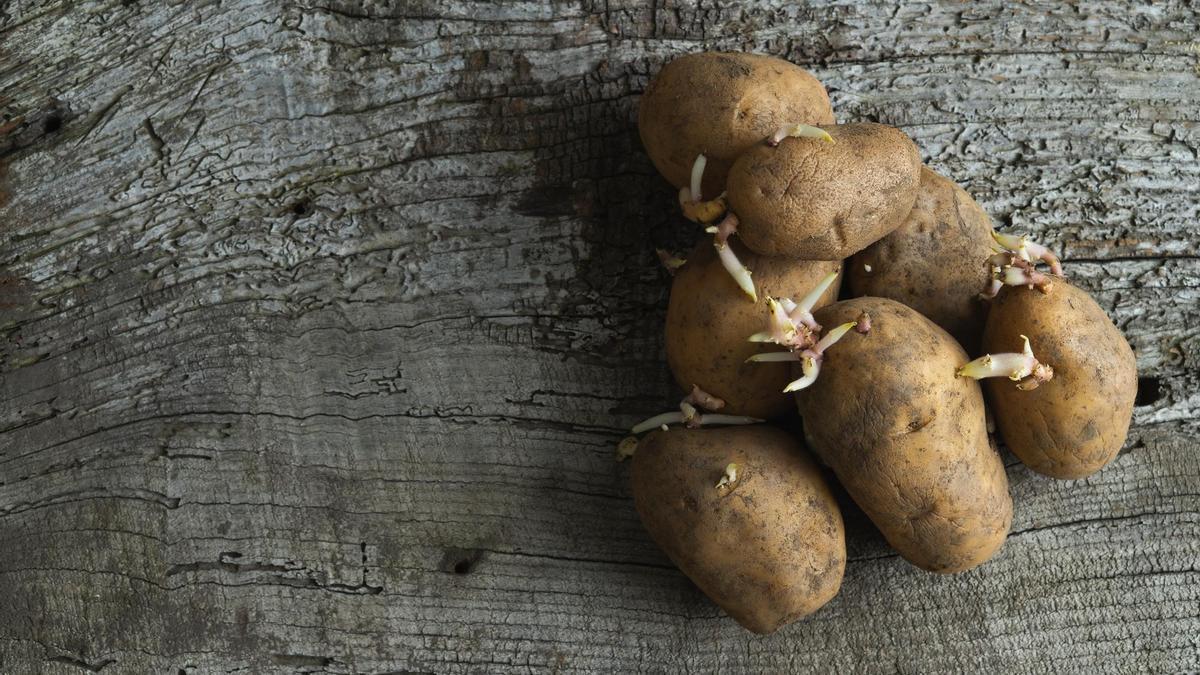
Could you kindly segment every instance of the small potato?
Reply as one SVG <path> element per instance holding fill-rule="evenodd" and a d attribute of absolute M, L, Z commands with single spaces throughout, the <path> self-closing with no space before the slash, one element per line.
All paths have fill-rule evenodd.
<path fill-rule="evenodd" d="M 727 185 L 729 208 L 740 218 L 739 235 L 746 247 L 760 254 L 822 260 L 845 259 L 897 229 L 913 207 L 920 180 L 921 160 L 916 146 L 903 132 L 892 127 L 870 123 L 856 123 L 822 127 L 835 142 L 811 138 L 785 138 L 776 147 L 758 143 L 739 157 L 730 170 Z"/>
<path fill-rule="evenodd" d="M 1032 470 L 1057 478 L 1076 479 L 1089 476 L 1113 460 L 1124 444 L 1131 419 L 1137 388 L 1136 359 L 1129 345 L 1101 307 L 1085 291 L 1056 279 L 1047 293 L 1023 287 L 1005 287 L 993 302 L 983 337 L 983 349 L 990 354 L 1021 352 L 1025 335 L 1038 361 L 1053 368 L 1053 377 L 1033 390 L 1022 390 L 1005 377 L 987 379 L 988 393 L 998 430 L 1011 451 Z"/>
<path fill-rule="evenodd" d="M 757 633 L 769 633 L 820 608 L 838 593 L 847 561 L 841 513 L 820 472 L 789 433 L 764 425 L 709 429 L 654 431 L 639 442 L 632 464 L 632 495 L 645 528 L 674 563 L 704 592 L 742 626 Z"/>
<path fill-rule="evenodd" d="M 977 297 L 989 282 L 989 273 L 984 261 L 993 253 L 992 222 L 987 214 L 963 188 L 927 167 L 922 167 L 918 194 L 914 206 L 899 228 L 857 254 L 848 264 L 847 281 L 854 296 L 873 296 L 893 299 L 915 309 L 951 334 L 972 355 L 977 353 L 989 305 Z"/>
<path fill-rule="evenodd" d="M 735 240 L 729 241 L 740 259 L 750 268 L 759 300 L 751 302 L 721 265 L 709 237 L 700 241 L 674 277 L 666 319 L 665 340 L 668 363 L 678 383 L 688 392 L 695 385 L 726 402 L 723 413 L 770 419 L 785 414 L 793 408 L 790 397 L 782 391 L 790 379 L 790 366 L 786 363 L 746 363 L 746 359 L 759 352 L 778 350 L 775 346 L 748 342 L 748 336 L 763 330 L 766 297 L 802 297 L 827 275 L 841 270 L 840 261 L 806 261 L 758 256 L 747 251 Z M 821 297 L 815 306 L 820 308 L 836 299 L 839 285 L 835 282 Z"/>
<path fill-rule="evenodd" d="M 864 335 L 851 330 L 826 353 L 818 380 L 795 395 L 809 446 L 836 474 L 849 493 L 899 554 L 920 568 L 943 573 L 960 572 L 979 565 L 993 555 L 1005 540 L 1011 523 L 1012 505 L 1004 466 L 988 439 L 982 392 L 976 381 L 956 376 L 956 370 L 967 362 L 967 354 L 947 333 L 914 310 L 892 300 L 867 297 L 836 303 L 814 313 L 821 326 L 834 326 L 856 320 L 865 312 L 870 316 L 870 330 Z"/>
<path fill-rule="evenodd" d="M 639 133 L 648 155 L 661 174 L 677 188 L 689 186 L 693 162 L 700 153 L 709 158 L 701 192 L 709 199 L 725 190 L 726 174 L 736 157 L 753 145 L 762 141 L 786 123 L 833 124 L 834 118 L 828 95 L 819 81 L 804 69 L 781 59 L 755 54 L 707 52 L 681 56 L 668 63 L 650 83 L 641 99 L 638 116 Z"/>

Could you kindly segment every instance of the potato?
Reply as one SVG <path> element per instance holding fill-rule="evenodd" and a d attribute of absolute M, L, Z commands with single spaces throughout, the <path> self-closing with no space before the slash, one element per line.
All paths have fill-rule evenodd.
<path fill-rule="evenodd" d="M 812 138 L 785 138 L 775 148 L 762 142 L 743 153 L 730 169 L 727 184 L 729 207 L 740 218 L 739 237 L 749 249 L 764 255 L 826 260 L 844 259 L 870 245 L 897 228 L 912 209 L 920 181 L 921 160 L 915 144 L 900 130 L 877 123 L 822 126 L 834 143 Z"/>
<path fill-rule="evenodd" d="M 693 385 L 727 402 L 721 413 L 764 418 L 776 417 L 791 411 L 792 401 L 782 390 L 790 379 L 790 366 L 785 363 L 745 363 L 755 353 L 779 349 L 771 345 L 747 342 L 747 337 L 764 329 L 766 297 L 803 297 L 827 275 L 842 269 L 839 261 L 806 261 L 758 256 L 747 251 L 735 240 L 729 241 L 741 261 L 750 267 L 759 300 L 751 302 L 722 266 L 709 237 L 705 237 L 697 245 L 673 280 L 666 320 L 665 339 L 668 363 L 678 383 L 688 392 Z M 836 299 L 839 287 L 836 282 L 823 294 L 815 307 L 821 307 Z"/>
<path fill-rule="evenodd" d="M 709 158 L 701 192 L 710 199 L 725 190 L 726 174 L 736 157 L 753 145 L 762 141 L 786 123 L 832 124 L 834 119 L 828 95 L 819 81 L 804 69 L 781 59 L 753 54 L 708 52 L 684 55 L 668 63 L 650 83 L 641 99 L 638 116 L 639 134 L 650 158 L 661 174 L 677 188 L 688 187 L 693 163 L 700 153 Z"/>
<path fill-rule="evenodd" d="M 853 295 L 891 298 L 915 309 L 951 334 L 972 355 L 977 353 L 989 305 L 977 297 L 989 282 L 989 271 L 984 262 L 993 252 L 992 223 L 986 212 L 958 184 L 923 166 L 916 203 L 899 228 L 855 255 L 848 265 L 847 282 Z"/>
<path fill-rule="evenodd" d="M 922 569 L 945 573 L 967 570 L 990 558 L 1004 542 L 1011 523 L 1012 507 L 1004 466 L 987 436 L 983 397 L 977 381 L 956 376 L 956 369 L 968 362 L 966 353 L 946 332 L 912 309 L 892 300 L 867 297 L 836 303 L 814 313 L 821 326 L 833 326 L 856 320 L 864 311 L 870 316 L 870 331 L 864 334 L 851 331 L 826 352 L 817 382 L 795 394 L 809 447 L 834 471 L 851 496 L 891 544 L 905 558 Z"/>
<path fill-rule="evenodd" d="M 846 560 L 843 524 L 840 511 L 819 470 L 789 434 L 766 425 L 704 429 L 676 429 L 652 432 L 639 443 L 632 464 L 632 493 L 638 513 L 653 539 L 695 584 L 742 626 L 757 633 L 769 633 L 820 608 L 838 593 Z M 731 463 L 736 465 L 735 480 L 729 481 L 725 471 Z"/>
<path fill-rule="evenodd" d="M 1058 478 L 1075 479 L 1090 475 L 1112 461 L 1125 443 L 1137 389 L 1136 359 L 1129 345 L 1099 305 L 1085 291 L 1056 279 L 1047 294 L 1024 287 L 1005 287 L 993 302 L 983 337 L 983 349 L 989 353 L 1022 352 L 1022 335 L 1027 337 L 1038 361 L 1053 368 L 1053 377 L 1033 390 L 1020 390 L 1005 377 L 988 379 L 986 384 L 998 431 L 1012 452 L 1034 471 Z"/>

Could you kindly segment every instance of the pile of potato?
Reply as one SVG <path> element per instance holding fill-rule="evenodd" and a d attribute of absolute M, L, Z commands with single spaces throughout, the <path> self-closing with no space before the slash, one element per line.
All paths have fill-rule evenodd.
<path fill-rule="evenodd" d="M 827 93 L 815 77 L 787 61 L 753 54 L 701 53 L 679 57 L 664 67 L 645 92 L 639 110 L 640 136 L 655 167 L 678 189 L 681 210 L 706 231 L 686 259 L 659 252 L 673 279 L 665 329 L 668 366 L 687 394 L 678 408 L 637 425 L 618 453 L 632 456 L 632 494 L 646 529 L 680 569 L 741 625 L 765 634 L 818 609 L 839 591 L 846 560 L 843 518 L 815 460 L 830 468 L 852 498 L 906 561 L 926 570 L 952 574 L 976 567 L 995 554 L 1009 533 L 1013 508 L 1003 464 L 989 433 L 988 409 L 1006 446 L 1032 470 L 1058 478 L 1085 478 L 1113 460 L 1125 442 L 1136 392 L 1135 358 L 1125 339 L 1093 299 L 1066 281 L 1054 253 L 1023 237 L 994 232 L 988 215 L 962 188 L 922 164 L 917 147 L 901 130 L 874 123 L 836 123 Z M 804 439 L 766 423 L 798 410 Z M 837 301 L 844 276 L 850 300 Z"/>

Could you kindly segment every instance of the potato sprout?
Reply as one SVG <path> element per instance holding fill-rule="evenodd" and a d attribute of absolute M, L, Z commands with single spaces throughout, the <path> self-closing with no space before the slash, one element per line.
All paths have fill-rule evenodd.
<path fill-rule="evenodd" d="M 727 213 L 724 219 L 717 225 L 706 228 L 706 232 L 714 234 L 714 245 L 721 263 L 743 292 L 753 301 L 757 301 L 757 295 L 751 277 L 751 271 L 741 263 L 732 249 L 728 244 L 728 237 L 737 232 L 738 218 L 733 213 Z"/>
<path fill-rule="evenodd" d="M 798 303 L 785 298 L 778 300 L 768 297 L 768 305 L 771 311 L 767 330 L 750 336 L 748 341 L 777 344 L 789 348 L 787 352 L 768 352 L 751 355 L 746 362 L 800 362 L 803 376 L 787 385 L 783 392 L 793 392 L 807 387 L 817 380 L 825 351 L 839 340 L 851 329 L 859 326 L 859 321 L 845 323 L 832 329 L 818 339 L 821 328 L 812 315 L 812 308 L 837 277 L 837 271 L 828 275 Z M 863 312 L 859 318 L 867 324 L 857 332 L 864 333 L 870 331 L 870 316 Z"/>
<path fill-rule="evenodd" d="M 725 468 L 722 476 L 715 486 L 718 489 L 723 488 L 732 489 L 738 480 L 738 475 L 739 465 L 735 463 L 729 463 Z"/>
<path fill-rule="evenodd" d="M 1049 265 L 1051 276 L 1063 277 L 1063 272 L 1060 261 L 1048 248 L 1030 240 L 1026 236 L 1020 235 L 1002 234 L 992 231 L 994 246 L 1000 250 L 986 261 L 991 277 L 980 297 L 984 299 L 993 299 L 1003 286 L 1024 286 L 1037 289 L 1044 293 L 1050 292 L 1052 285 L 1052 281 L 1049 276 L 1036 270 L 1036 262 L 1041 261 Z"/>
<path fill-rule="evenodd" d="M 1029 262 L 1040 260 L 1048 264 L 1051 269 L 1051 274 L 1062 277 L 1063 271 L 1059 259 L 1046 247 L 1030 240 L 1025 236 L 1004 234 L 993 232 L 992 235 L 997 244 L 1007 251 L 1015 254 L 1022 260 Z"/>
<path fill-rule="evenodd" d="M 966 364 L 957 371 L 956 376 L 969 377 L 977 380 L 992 377 L 1006 377 L 1018 383 L 1017 388 L 1024 391 L 1032 390 L 1053 378 L 1053 367 L 1040 362 L 1035 358 L 1028 337 L 1021 335 L 1024 344 L 1022 353 L 1009 353 L 987 354 Z"/>
<path fill-rule="evenodd" d="M 672 424 L 684 424 L 688 429 L 706 425 L 737 425 L 759 423 L 761 419 L 745 416 L 718 414 L 711 412 L 725 407 L 725 402 L 693 385 L 693 389 L 680 403 L 680 410 L 660 414 L 652 417 L 636 425 L 631 429 L 631 433 L 638 434 L 657 428 L 665 430 Z"/>
<path fill-rule="evenodd" d="M 703 174 L 707 163 L 706 155 L 700 154 L 695 159 L 691 170 L 690 185 L 680 188 L 678 197 L 682 213 L 689 221 L 705 224 L 713 223 L 726 212 L 726 201 L 724 192 L 710 201 L 703 201 L 701 187 Z"/>
<path fill-rule="evenodd" d="M 773 147 L 777 146 L 784 139 L 790 137 L 801 137 L 819 139 L 829 143 L 835 142 L 828 132 L 818 127 L 802 124 L 786 125 L 777 130 L 771 137 L 767 139 L 767 144 Z"/>

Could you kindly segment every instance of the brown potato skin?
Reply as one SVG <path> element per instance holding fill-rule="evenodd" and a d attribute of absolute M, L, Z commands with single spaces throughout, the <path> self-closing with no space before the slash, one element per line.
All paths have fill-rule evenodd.
<path fill-rule="evenodd" d="M 1054 368 L 1053 378 L 1032 391 L 1019 391 L 1013 382 L 1004 378 L 988 378 L 986 385 L 997 428 L 1011 451 L 1032 470 L 1055 478 L 1076 479 L 1091 475 L 1115 459 L 1126 440 L 1137 390 L 1137 372 L 1134 352 L 1104 311 L 1086 292 L 1061 280 L 1055 280 L 1048 294 L 1022 287 L 1005 287 L 993 302 L 983 337 L 983 349 L 988 353 L 1021 352 L 1023 345 L 1020 335 L 1028 336 L 1035 357 Z"/>
<path fill-rule="evenodd" d="M 835 472 L 845 488 L 894 548 L 911 563 L 933 572 L 954 573 L 975 567 L 993 555 L 1003 543 L 1011 526 L 1012 504 L 1003 463 L 987 436 L 983 397 L 978 382 L 954 374 L 968 361 L 966 353 L 947 333 L 914 310 L 889 299 L 867 297 L 836 303 L 814 314 L 820 325 L 832 327 L 855 319 L 864 311 L 870 314 L 872 328 L 866 335 L 851 331 L 827 351 L 817 382 L 795 395 L 810 448 Z"/>
<path fill-rule="evenodd" d="M 648 532 L 674 563 L 704 592 L 742 626 L 757 633 L 769 633 L 820 608 L 838 593 L 846 561 L 843 523 L 838 506 L 814 462 L 809 459 L 792 435 L 766 425 L 654 431 L 639 443 L 632 465 L 632 492 L 636 508 Z M 739 464 L 739 479 L 731 492 L 715 487 L 730 462 Z"/>
<path fill-rule="evenodd" d="M 821 126 L 834 139 L 834 143 L 812 138 L 786 138 L 775 148 L 760 143 L 742 154 L 730 170 L 727 185 L 729 207 L 740 219 L 739 235 L 746 246 L 759 254 L 823 260 L 846 259 L 899 227 L 913 206 L 919 188 L 921 161 L 916 145 L 900 130 L 873 122 Z"/>
<path fill-rule="evenodd" d="M 787 123 L 833 124 L 834 118 L 827 92 L 818 80 L 802 68 L 784 60 L 758 54 L 706 52 L 681 56 L 666 64 L 648 86 L 641 100 L 638 115 L 639 134 L 650 158 L 661 174 L 677 188 L 689 185 L 692 166 L 698 154 L 705 154 L 708 160 L 703 183 L 703 195 L 710 199 L 725 190 L 726 175 L 734 160 L 750 146 L 761 142 Z"/>
<path fill-rule="evenodd" d="M 855 255 L 848 265 L 847 282 L 853 295 L 891 298 L 915 309 L 951 334 L 972 355 L 977 355 L 989 305 L 977 297 L 990 280 L 985 262 L 991 253 L 993 225 L 988 215 L 963 188 L 927 167 L 922 167 L 919 190 L 913 207 L 899 228 Z"/>
<path fill-rule="evenodd" d="M 767 419 L 790 413 L 793 403 L 783 389 L 791 379 L 790 365 L 786 363 L 745 363 L 755 353 L 782 349 L 773 345 L 747 342 L 749 336 L 765 329 L 769 315 L 766 297 L 802 298 L 830 272 L 840 271 L 841 263 L 837 261 L 808 261 L 760 256 L 750 253 L 734 239 L 731 243 L 740 260 L 750 268 L 759 301 L 754 303 L 743 293 L 720 263 L 710 237 L 703 237 L 676 274 L 672 284 L 666 320 L 665 340 L 668 363 L 677 381 L 685 391 L 690 391 L 693 384 L 725 401 L 727 405 L 719 412 Z M 839 285 L 836 281 L 815 305 L 821 307 L 836 300 Z"/>

